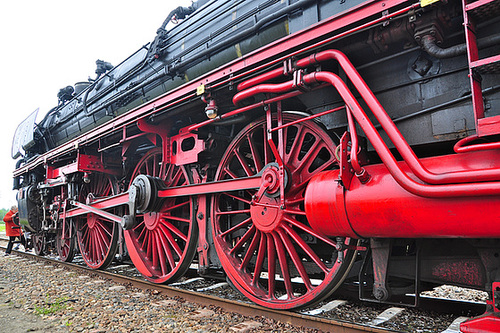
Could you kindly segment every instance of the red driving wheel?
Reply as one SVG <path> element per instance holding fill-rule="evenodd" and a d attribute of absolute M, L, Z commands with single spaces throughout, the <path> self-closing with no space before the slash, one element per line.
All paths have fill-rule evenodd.
<path fill-rule="evenodd" d="M 74 238 L 73 225 L 70 220 L 61 220 L 61 227 L 57 230 L 56 241 L 56 246 L 57 252 L 61 261 L 67 262 L 71 262 L 73 260 L 75 252 L 75 242 Z"/>
<path fill-rule="evenodd" d="M 336 160 L 334 156 L 335 145 L 327 133 L 313 121 L 297 123 L 275 133 L 273 140 L 283 153 L 284 175 L 280 177 L 280 168 L 267 141 L 267 122 L 263 119 L 249 125 L 241 131 L 226 150 L 216 174 L 216 181 L 235 179 L 261 174 L 262 189 L 218 193 L 212 197 L 212 222 L 215 246 L 222 265 L 235 287 L 254 302 L 269 308 L 288 309 L 306 306 L 319 301 L 331 294 L 342 282 L 355 257 L 355 250 L 345 248 L 339 253 L 335 241 L 315 231 L 309 226 L 304 209 L 304 192 L 309 179 L 319 172 L 336 167 Z M 300 119 L 299 115 L 283 113 L 283 124 Z M 355 240 L 347 239 L 346 244 L 353 244 Z M 284 200 L 280 199 L 284 192 Z"/>
<path fill-rule="evenodd" d="M 77 242 L 82 256 L 87 266 L 93 269 L 103 269 L 110 265 L 116 254 L 118 239 L 118 224 L 93 213 L 88 213 L 85 217 L 76 219 Z M 111 176 L 99 173 L 90 174 L 90 182 L 82 184 L 79 194 L 79 200 L 85 203 L 89 199 L 94 200 L 103 197 L 110 196 L 116 194 L 115 185 Z M 114 213 L 114 208 L 110 211 Z"/>
<path fill-rule="evenodd" d="M 194 203 L 192 197 L 177 197 L 175 198 L 168 198 L 163 201 L 158 211 L 136 214 L 136 224 L 132 229 L 124 231 L 125 240 L 129 254 L 135 266 L 144 277 L 153 283 L 172 283 L 187 272 L 195 254 L 198 235 L 198 230 L 194 215 Z M 167 187 L 181 186 L 191 184 L 190 176 L 185 167 L 162 163 L 162 153 L 161 148 L 154 148 L 143 156 L 137 165 L 131 178 L 132 182 L 139 175 L 145 175 L 160 178 Z"/>

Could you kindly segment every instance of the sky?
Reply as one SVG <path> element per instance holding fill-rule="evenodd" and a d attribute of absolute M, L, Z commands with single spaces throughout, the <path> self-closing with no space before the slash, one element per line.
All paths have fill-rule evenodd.
<path fill-rule="evenodd" d="M 15 167 L 15 161 L 11 157 L 11 146 L 14 133 L 18 125 L 39 107 L 38 122 L 52 108 L 57 105 L 57 94 L 61 88 L 95 77 L 95 61 L 99 59 L 117 65 L 142 46 L 152 41 L 169 12 L 179 6 L 190 6 L 191 0 L 144 0 L 140 1 L 120 0 L 89 0 L 83 1 L 61 0 L 25 0 L 21 1 L 1 1 L 0 6 L 0 121 L 2 128 L 0 133 L 0 208 L 7 208 L 16 203 L 15 193 L 12 189 L 12 173 Z"/>

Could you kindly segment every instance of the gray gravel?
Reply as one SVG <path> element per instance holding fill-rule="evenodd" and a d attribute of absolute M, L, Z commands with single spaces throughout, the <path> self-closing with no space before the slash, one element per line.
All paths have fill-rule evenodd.
<path fill-rule="evenodd" d="M 319 332 L 260 317 L 245 317 L 238 314 L 226 312 L 214 306 L 204 307 L 179 299 L 168 298 L 154 291 L 147 292 L 127 286 L 118 285 L 110 281 L 86 276 L 81 276 L 56 265 L 51 267 L 15 256 L 3 257 L 3 251 L 0 255 L 0 330 L 12 333 L 23 332 L 159 332 Z"/>

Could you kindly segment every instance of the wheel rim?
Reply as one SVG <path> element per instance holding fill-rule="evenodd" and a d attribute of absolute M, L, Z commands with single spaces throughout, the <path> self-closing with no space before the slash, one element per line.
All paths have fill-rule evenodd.
<path fill-rule="evenodd" d="M 280 189 L 276 182 L 279 176 L 277 164 L 270 147 L 266 142 L 266 121 L 263 119 L 244 128 L 226 150 L 216 175 L 216 181 L 252 176 L 260 173 L 269 183 L 267 192 L 254 203 L 257 191 L 224 192 L 213 196 L 212 205 L 212 220 L 215 247 L 224 269 L 235 286 L 252 301 L 264 306 L 279 309 L 289 309 L 310 305 L 327 297 L 340 285 L 354 259 L 355 250 L 343 250 L 339 256 L 335 241 L 312 230 L 308 225 L 304 209 L 304 193 L 308 180 L 317 173 L 335 166 L 334 143 L 324 130 L 312 121 L 299 123 L 286 128 L 282 132 L 283 152 L 282 159 L 286 168 L 285 184 L 285 208 L 281 208 Z M 300 119 L 295 115 L 285 113 L 282 118 L 284 123 Z M 279 148 L 279 134 L 275 132 L 274 141 Z M 355 242 L 348 238 L 347 244 Z"/>
<path fill-rule="evenodd" d="M 173 282 L 183 275 L 188 270 L 196 252 L 197 236 L 197 226 L 194 219 L 194 207 L 192 198 L 188 197 L 167 198 L 162 204 L 158 212 L 150 212 L 136 215 L 136 226 L 130 230 L 124 231 L 125 240 L 129 254 L 136 267 L 145 278 L 154 283 L 169 283 Z M 162 149 L 156 148 L 147 153 L 139 162 L 134 171 L 131 180 L 141 174 L 160 178 L 165 182 L 167 187 L 181 186 L 191 184 L 190 177 L 185 168 L 172 165 L 162 165 Z"/>
<path fill-rule="evenodd" d="M 87 266 L 93 269 L 103 269 L 110 265 L 116 254 L 118 237 L 118 225 L 114 222 L 89 212 L 86 216 L 86 218 L 77 218 L 77 239 L 80 252 Z M 115 194 L 115 186 L 110 176 L 98 173 L 91 175 L 90 183 L 82 185 L 79 195 L 79 200 L 86 203 L 88 199 L 93 199 L 101 197 L 106 197 Z"/>
<path fill-rule="evenodd" d="M 61 223 L 64 223 L 64 227 L 62 226 L 58 229 L 56 241 L 56 246 L 59 257 L 61 261 L 67 262 L 71 262 L 74 257 L 74 240 L 72 227 L 72 223 L 66 220 Z M 64 230 L 64 236 L 63 233 L 63 228 Z"/>
<path fill-rule="evenodd" d="M 45 237 L 42 233 L 42 235 L 32 235 L 33 249 L 34 247 L 35 254 L 41 256 L 45 255 Z"/>

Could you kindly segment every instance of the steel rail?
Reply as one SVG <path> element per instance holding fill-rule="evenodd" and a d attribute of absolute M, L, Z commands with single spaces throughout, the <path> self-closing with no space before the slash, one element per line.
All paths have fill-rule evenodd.
<path fill-rule="evenodd" d="M 37 256 L 38 255 L 22 252 L 16 252 L 17 255 L 37 261 L 41 261 L 52 264 L 57 264 L 82 273 L 90 275 L 97 275 L 102 278 L 106 278 L 120 284 L 131 285 L 142 290 L 155 290 L 167 297 L 178 297 L 190 302 L 196 303 L 202 305 L 210 305 L 219 307 L 228 312 L 234 312 L 246 316 L 261 316 L 296 326 L 300 326 L 308 328 L 321 330 L 327 332 L 352 333 L 366 332 L 379 333 L 395 332 L 392 330 L 386 329 L 317 317 L 297 313 L 264 308 L 257 305 L 228 300 L 214 296 L 176 288 L 165 285 L 151 283 L 146 281 L 101 270 L 94 270 L 86 267 L 49 258 Z"/>

